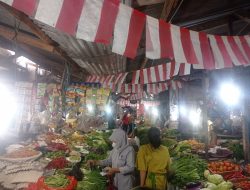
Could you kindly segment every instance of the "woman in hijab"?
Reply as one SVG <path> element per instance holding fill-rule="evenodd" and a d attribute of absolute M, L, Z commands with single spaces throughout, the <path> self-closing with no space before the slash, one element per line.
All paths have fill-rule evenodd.
<path fill-rule="evenodd" d="M 108 166 L 107 171 L 108 175 L 114 175 L 114 186 L 119 190 L 130 190 L 132 187 L 132 174 L 134 170 L 135 166 L 135 160 L 134 149 L 130 146 L 129 145 L 127 135 L 122 129 L 115 129 L 109 139 L 113 142 L 112 143 L 113 148 L 108 158 L 107 159 L 98 161 L 99 160 L 89 160 L 88 163 L 89 165 L 93 165 Z"/>

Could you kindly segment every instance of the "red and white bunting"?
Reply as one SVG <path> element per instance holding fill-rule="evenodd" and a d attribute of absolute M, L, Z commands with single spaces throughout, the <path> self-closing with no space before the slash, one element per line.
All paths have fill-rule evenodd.
<path fill-rule="evenodd" d="M 186 75 L 190 75 L 191 69 L 191 64 L 184 63 L 180 63 L 182 64 L 179 64 L 179 70 L 178 68 L 179 72 L 179 75 L 182 76 Z"/>
<path fill-rule="evenodd" d="M 222 36 L 218 36 L 208 35 L 210 40 L 211 47 L 214 55 L 215 61 L 216 69 L 225 68 L 229 68 L 233 66 L 233 62 L 235 66 L 240 65 L 245 65 L 249 64 L 249 61 L 247 55 L 249 55 L 250 51 L 248 52 L 243 48 L 242 49 L 244 43 L 239 43 L 239 38 L 241 39 L 245 39 L 245 37 Z"/>
<path fill-rule="evenodd" d="M 144 69 L 143 68 L 140 72 L 140 83 L 143 84 L 153 83 L 167 80 L 167 65 L 165 64 L 161 64 L 163 65 L 159 65 L 152 67 Z"/>
<path fill-rule="evenodd" d="M 250 61 L 250 36 L 235 36 L 233 37 L 235 41 L 235 42 L 239 48 L 245 59 L 246 59 L 249 65 Z"/>
<path fill-rule="evenodd" d="M 138 71 L 133 72 L 132 77 L 132 84 L 139 84 L 140 72 L 140 70 L 136 70 Z"/>
<path fill-rule="evenodd" d="M 128 73 L 120 73 L 116 75 L 115 78 L 114 84 L 120 84 L 124 83 L 124 81 Z"/>
<path fill-rule="evenodd" d="M 100 83 L 103 84 L 107 76 L 101 76 L 99 80 Z"/>
<path fill-rule="evenodd" d="M 151 94 L 158 94 L 159 93 L 158 84 L 147 84 L 147 92 Z"/>
<path fill-rule="evenodd" d="M 104 43 L 108 44 L 109 43 L 112 36 L 116 19 L 118 13 L 119 5 L 120 4 L 118 0 L 85 0 L 82 8 L 80 18 L 78 24 L 76 35 L 78 38 L 83 39 L 87 41 Z"/>
<path fill-rule="evenodd" d="M 105 79 L 103 83 L 103 84 L 107 84 L 108 85 L 112 83 L 114 76 L 115 75 L 108 75 Z"/>
<path fill-rule="evenodd" d="M 143 90 L 143 85 L 139 84 L 132 84 L 132 93 L 141 93 Z"/>
<path fill-rule="evenodd" d="M 159 90 L 159 93 L 164 91 L 168 90 L 168 83 L 159 83 L 159 88 L 158 86 Z"/>
<path fill-rule="evenodd" d="M 88 77 L 86 82 L 90 82 L 94 83 L 97 82 L 95 83 L 100 82 L 100 79 L 101 77 L 93 75 L 94 76 L 90 76 Z"/>
<path fill-rule="evenodd" d="M 123 93 L 124 91 L 124 85 L 122 84 L 118 84 L 117 87 L 116 92 L 119 93 Z"/>
<path fill-rule="evenodd" d="M 132 87 L 131 84 L 125 84 L 124 87 L 124 91 L 125 93 L 129 93 L 129 95 L 132 91 Z"/>
<path fill-rule="evenodd" d="M 178 90 L 176 89 L 182 88 L 182 85 L 180 81 L 173 81 L 172 79 L 170 86 L 171 84 L 171 88 L 174 90 Z"/>
<path fill-rule="evenodd" d="M 155 19 L 147 15 L 146 38 L 146 57 L 151 59 L 168 58 L 174 58 L 176 62 L 182 63 L 197 64 L 201 64 L 204 68 L 208 68 L 208 69 L 212 67 L 213 59 L 209 44 L 208 38 L 207 38 L 206 34 L 196 32 L 167 23 L 161 20 Z"/>
<path fill-rule="evenodd" d="M 136 56 L 137 50 L 141 37 L 142 32 L 144 27 L 146 16 L 142 13 L 125 5 L 121 4 L 120 4 L 114 30 L 114 37 L 112 51 L 118 54 L 123 55 L 130 58 L 134 58 Z"/>

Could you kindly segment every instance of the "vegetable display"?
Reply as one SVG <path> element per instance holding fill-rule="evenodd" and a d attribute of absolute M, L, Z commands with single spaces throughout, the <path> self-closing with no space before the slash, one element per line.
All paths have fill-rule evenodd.
<path fill-rule="evenodd" d="M 234 187 L 233 186 L 232 182 L 226 181 L 224 181 L 223 177 L 221 175 L 217 174 L 212 174 L 212 176 L 208 170 L 205 170 L 204 175 L 207 180 L 207 182 L 205 184 L 205 188 L 204 188 L 200 190 L 230 190 Z"/>
<path fill-rule="evenodd" d="M 250 181 L 245 180 L 247 181 L 242 181 L 238 183 L 235 183 L 235 187 L 240 189 L 243 190 L 249 190 L 250 188 Z"/>
<path fill-rule="evenodd" d="M 177 186 L 181 187 L 185 186 L 188 182 L 196 182 L 202 179 L 203 179 L 203 173 L 207 166 L 206 161 L 199 158 L 195 155 L 187 155 L 173 161 L 170 170 L 174 172 L 174 176 L 172 180 L 171 179 L 171 183 Z"/>
<path fill-rule="evenodd" d="M 49 176 L 44 179 L 45 184 L 50 187 L 57 188 L 63 188 L 67 186 L 68 184 L 69 186 L 69 180 L 65 175 L 61 174 L 56 174 L 58 175 Z"/>
<path fill-rule="evenodd" d="M 213 173 L 221 173 L 235 171 L 240 171 L 240 166 L 236 164 L 226 161 L 222 161 L 224 162 L 212 162 L 208 164 L 208 166 L 209 170 Z"/>
<path fill-rule="evenodd" d="M 68 164 L 69 163 L 64 157 L 61 157 L 53 159 L 51 162 L 50 161 L 46 167 L 46 169 L 61 169 L 65 168 Z"/>
<path fill-rule="evenodd" d="M 83 181 L 78 182 L 76 190 L 106 190 L 106 184 L 107 182 L 105 177 L 101 176 L 99 171 L 85 171 L 84 173 L 84 177 Z"/>
<path fill-rule="evenodd" d="M 54 152 L 47 152 L 45 155 L 46 158 L 54 159 L 59 157 L 63 157 L 67 154 L 63 151 L 56 151 Z"/>
<path fill-rule="evenodd" d="M 224 177 L 225 180 L 238 179 L 242 179 L 247 177 L 242 174 L 240 173 L 242 172 L 235 172 L 233 173 L 225 174 Z"/>

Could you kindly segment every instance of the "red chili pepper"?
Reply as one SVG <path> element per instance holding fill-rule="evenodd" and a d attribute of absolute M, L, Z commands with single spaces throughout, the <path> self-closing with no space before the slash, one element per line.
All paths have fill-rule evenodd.
<path fill-rule="evenodd" d="M 51 162 L 50 161 L 46 167 L 46 169 L 61 169 L 67 167 L 65 166 L 69 163 L 64 157 L 61 157 L 53 159 Z"/>

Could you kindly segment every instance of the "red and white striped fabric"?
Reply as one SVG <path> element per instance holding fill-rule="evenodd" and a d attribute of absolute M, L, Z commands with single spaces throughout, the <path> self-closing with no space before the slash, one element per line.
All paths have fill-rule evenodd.
<path fill-rule="evenodd" d="M 160 102 L 158 101 L 143 101 L 140 103 L 148 106 L 159 106 L 160 104 Z"/>
<path fill-rule="evenodd" d="M 56 28 L 62 31 L 76 36 L 87 41 L 106 43 L 109 43 L 112 36 L 120 2 L 117 0 L 55 0 L 57 1 L 49 0 L 7 0 L 0 0 L 3 2 L 23 12 L 39 21 Z"/>
<path fill-rule="evenodd" d="M 132 73 L 132 82 L 130 83 L 135 84 L 139 84 L 140 72 L 140 70 L 138 70 Z"/>
<path fill-rule="evenodd" d="M 205 34 L 196 32 L 170 24 L 163 21 L 155 19 L 147 15 L 146 38 L 146 57 L 151 59 L 168 58 L 175 59 L 175 61 L 180 63 L 199 64 L 199 63 L 209 68 L 213 57 L 210 48 L 208 40 Z"/>
<path fill-rule="evenodd" d="M 129 95 L 132 91 L 132 87 L 131 84 L 125 84 L 124 87 L 124 91 L 125 93 L 129 93 Z"/>
<path fill-rule="evenodd" d="M 105 79 L 103 83 L 103 84 L 108 85 L 110 85 L 112 83 L 114 76 L 115 75 L 108 75 Z"/>
<path fill-rule="evenodd" d="M 147 84 L 147 92 L 151 94 L 158 94 L 159 93 L 158 84 Z"/>
<path fill-rule="evenodd" d="M 171 88 L 174 90 L 178 90 L 176 89 L 182 88 L 182 85 L 180 81 L 173 81 L 172 79 L 171 84 Z"/>
<path fill-rule="evenodd" d="M 250 52 L 245 52 L 237 43 L 237 39 L 239 39 L 232 36 L 220 36 L 208 35 L 213 53 L 215 61 L 215 67 L 216 69 L 227 68 L 233 67 L 233 63 L 236 65 L 245 65 L 249 63 L 248 57 L 247 56 Z M 240 39 L 244 39 L 244 37 L 239 37 Z"/>
<path fill-rule="evenodd" d="M 120 73 L 115 76 L 115 79 L 114 84 L 120 84 L 124 83 L 124 81 L 128 73 L 127 72 L 125 73 Z"/>
<path fill-rule="evenodd" d="M 159 88 L 159 93 L 164 91 L 168 90 L 168 83 L 161 83 L 157 84 L 159 85 L 158 90 Z"/>
<path fill-rule="evenodd" d="M 167 65 L 165 64 L 161 64 L 163 65 L 159 65 L 152 67 L 144 69 L 143 68 L 140 72 L 140 83 L 142 84 L 153 83 L 167 80 Z"/>
<path fill-rule="evenodd" d="M 132 94 L 129 99 L 132 100 L 141 100 L 143 97 L 143 93 L 138 93 L 136 94 Z"/>
<path fill-rule="evenodd" d="M 233 37 L 235 41 L 235 42 L 239 48 L 243 55 L 246 60 L 247 60 L 248 64 L 250 63 L 250 37 L 249 35 L 247 36 L 235 36 Z"/>
<path fill-rule="evenodd" d="M 99 80 L 100 83 L 103 84 L 107 76 L 101 76 Z"/>
<path fill-rule="evenodd" d="M 92 83 L 96 82 L 100 82 L 100 79 L 101 77 L 93 75 L 94 76 L 90 76 L 88 77 L 86 82 L 92 82 Z"/>
<path fill-rule="evenodd" d="M 121 4 L 120 4 L 118 13 L 117 18 L 115 24 L 114 33 L 114 37 L 112 51 L 118 54 L 123 55 L 130 58 L 134 58 L 136 56 L 138 47 L 144 27 L 146 16 L 142 13 L 125 5 Z"/>
<path fill-rule="evenodd" d="M 191 69 L 191 64 L 183 63 L 180 64 L 176 63 L 176 66 L 179 68 L 175 70 L 178 70 L 177 74 L 181 75 L 179 76 L 190 75 Z"/>
<path fill-rule="evenodd" d="M 143 85 L 139 84 L 132 84 L 132 93 L 141 93 L 143 90 Z"/>
<path fill-rule="evenodd" d="M 119 84 L 118 83 L 117 88 L 115 92 L 119 93 L 123 93 L 124 91 L 124 85 L 123 84 Z"/>

